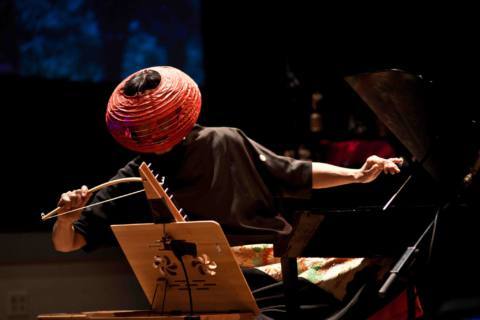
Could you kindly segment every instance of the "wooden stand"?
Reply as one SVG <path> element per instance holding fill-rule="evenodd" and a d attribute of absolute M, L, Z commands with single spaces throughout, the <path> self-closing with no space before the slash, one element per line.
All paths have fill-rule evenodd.
<path fill-rule="evenodd" d="M 153 310 L 163 314 L 188 313 L 192 307 L 194 313 L 228 313 L 229 311 L 259 313 L 258 307 L 242 273 L 234 257 L 227 240 L 219 224 L 213 221 L 195 221 L 191 222 L 160 224 L 146 223 L 147 224 L 113 225 L 112 229 L 126 256 Z"/>

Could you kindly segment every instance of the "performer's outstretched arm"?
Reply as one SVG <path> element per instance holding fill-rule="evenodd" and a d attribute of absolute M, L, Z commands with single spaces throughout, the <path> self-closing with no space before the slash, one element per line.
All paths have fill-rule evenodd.
<path fill-rule="evenodd" d="M 333 187 L 353 183 L 367 183 L 376 179 L 382 171 L 386 174 L 396 174 L 400 172 L 399 166 L 401 166 L 403 162 L 403 158 L 392 158 L 386 159 L 375 156 L 370 156 L 361 168 L 357 169 L 346 168 L 318 162 L 312 162 L 312 188 L 316 189 Z"/>

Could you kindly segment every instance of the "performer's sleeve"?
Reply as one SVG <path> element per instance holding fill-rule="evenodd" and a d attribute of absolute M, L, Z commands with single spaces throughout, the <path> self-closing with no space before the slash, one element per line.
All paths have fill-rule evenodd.
<path fill-rule="evenodd" d="M 278 155 L 264 146 L 249 138 L 241 131 L 239 129 L 239 132 L 243 137 L 251 152 L 256 164 L 267 173 L 277 188 L 279 188 L 282 196 L 293 198 L 310 198 L 312 187 L 312 162 L 310 161 L 299 160 L 288 157 Z"/>
<path fill-rule="evenodd" d="M 115 239 L 110 227 L 114 219 L 118 213 L 118 207 L 115 201 L 88 208 L 84 210 L 79 220 L 74 223 L 75 230 L 83 235 L 86 240 L 86 245 L 82 248 L 88 252 L 94 250 L 103 245 L 109 245 L 115 243 Z M 125 193 L 132 189 L 127 184 L 110 186 L 97 192 L 89 203 L 91 204 L 110 199 Z M 128 163 L 126 166 L 119 170 L 115 176 L 111 180 L 128 177 L 135 176 L 138 171 L 138 157 Z"/>

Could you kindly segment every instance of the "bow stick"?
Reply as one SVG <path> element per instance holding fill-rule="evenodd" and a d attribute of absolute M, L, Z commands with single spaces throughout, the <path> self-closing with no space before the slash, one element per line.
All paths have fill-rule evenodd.
<path fill-rule="evenodd" d="M 93 193 L 110 186 L 119 184 L 124 183 L 137 182 L 141 182 L 144 180 L 140 177 L 129 177 L 127 178 L 122 178 L 114 180 L 109 181 L 96 186 L 88 190 L 88 193 Z M 57 207 L 57 208 L 53 210 L 46 214 L 42 213 L 40 218 L 44 221 L 49 219 L 55 217 L 61 209 L 61 207 Z M 83 209 L 84 208 L 79 208 L 74 210 L 71 212 L 75 211 Z"/>
<path fill-rule="evenodd" d="M 122 178 L 106 182 L 88 190 L 88 193 L 93 193 L 109 186 L 123 183 L 138 182 L 142 182 L 144 186 L 144 190 L 137 191 L 130 194 L 113 198 L 105 201 L 112 201 L 116 199 L 137 193 L 141 191 L 145 191 L 148 200 L 159 199 L 163 199 L 168 209 L 173 216 L 176 222 L 184 222 L 185 218 L 181 213 L 181 208 L 179 211 L 171 200 L 172 196 L 167 194 L 168 188 L 164 190 L 162 186 L 163 182 L 159 183 L 154 175 L 147 164 L 144 162 L 140 165 L 139 169 L 141 177 L 136 177 Z M 44 221 L 57 216 L 59 211 L 62 209 L 58 207 L 47 214 L 42 213 L 40 218 Z M 87 207 L 84 207 L 73 210 L 71 212 L 81 210 Z M 98 203 L 89 205 L 95 205 Z"/>

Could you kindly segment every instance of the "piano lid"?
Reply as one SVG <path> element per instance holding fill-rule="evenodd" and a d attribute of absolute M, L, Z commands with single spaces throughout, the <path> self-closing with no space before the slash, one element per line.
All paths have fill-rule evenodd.
<path fill-rule="evenodd" d="M 401 70 L 392 69 L 353 75 L 345 77 L 346 81 L 413 156 L 416 161 L 421 161 L 425 158 L 423 166 L 433 178 L 445 184 L 458 183 L 468 171 L 478 151 L 478 139 L 471 138 L 476 134 L 468 131 L 469 124 L 461 123 L 452 115 L 462 113 L 461 106 L 452 106 L 453 110 L 442 118 L 440 107 L 434 104 L 427 92 L 426 82 L 420 77 Z"/>

